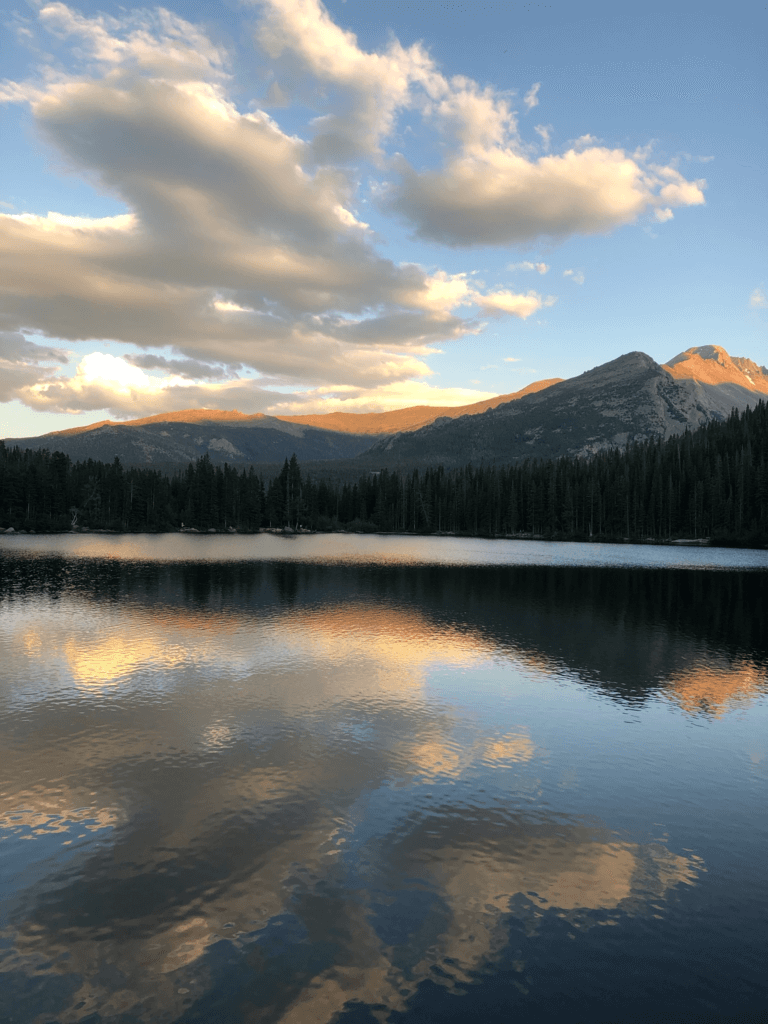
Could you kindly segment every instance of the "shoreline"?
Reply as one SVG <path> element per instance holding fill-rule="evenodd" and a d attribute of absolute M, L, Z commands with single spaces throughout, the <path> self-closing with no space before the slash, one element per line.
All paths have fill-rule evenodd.
<path fill-rule="evenodd" d="M 48 531 L 18 530 L 12 528 L 0 529 L 0 536 L 16 537 L 43 536 L 87 536 L 91 535 L 120 537 L 129 536 L 155 536 L 186 535 L 203 537 L 253 537 L 264 534 L 289 538 L 321 535 L 419 537 L 444 537 L 477 540 L 513 540 L 584 544 L 608 544 L 620 546 L 709 547 L 738 548 L 749 550 L 768 550 L 768 545 L 754 545 L 732 542 L 718 543 L 709 538 L 682 538 L 666 539 L 648 538 L 639 540 L 591 537 L 583 539 L 555 537 L 531 534 L 502 534 L 491 536 L 477 536 L 446 531 L 435 531 L 431 533 L 418 533 L 407 531 L 363 531 L 335 530 L 331 531 L 273 528 L 268 527 L 255 531 L 240 531 L 233 528 L 200 530 L 188 527 L 173 530 L 157 531 L 121 531 L 104 528 L 82 528 Z"/>

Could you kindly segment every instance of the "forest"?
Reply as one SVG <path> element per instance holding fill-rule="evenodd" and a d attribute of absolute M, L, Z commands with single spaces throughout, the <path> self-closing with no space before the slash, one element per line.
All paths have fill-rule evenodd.
<path fill-rule="evenodd" d="M 365 471 L 355 483 L 304 475 L 294 455 L 268 480 L 250 468 L 214 465 L 206 454 L 176 473 L 90 461 L 73 463 L 62 452 L 0 447 L 0 530 L 58 532 L 67 530 L 249 532 L 267 529 L 334 531 L 436 533 L 489 537 L 510 536 L 621 541 L 708 539 L 712 543 L 762 547 L 768 544 L 768 406 L 762 401 L 754 408 L 667 440 L 648 440 L 586 458 L 534 459 L 503 467 L 467 466 L 455 469 Z"/>

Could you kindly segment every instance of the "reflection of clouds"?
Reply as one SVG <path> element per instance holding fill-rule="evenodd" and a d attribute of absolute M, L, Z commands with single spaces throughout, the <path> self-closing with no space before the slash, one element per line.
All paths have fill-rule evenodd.
<path fill-rule="evenodd" d="M 765 672 L 752 662 L 744 659 L 734 662 L 719 657 L 708 657 L 685 669 L 668 676 L 664 688 L 683 710 L 691 714 L 704 713 L 713 717 L 721 717 L 728 712 L 751 702 L 757 698 L 768 693 L 768 677 Z"/>
<path fill-rule="evenodd" d="M 306 609 L 282 615 L 276 620 L 276 626 L 298 630 L 298 636 L 294 642 L 311 647 L 314 654 L 336 660 L 365 656 L 383 667 L 404 669 L 409 672 L 415 672 L 435 663 L 457 666 L 468 666 L 479 659 L 488 657 L 495 653 L 495 645 L 487 639 L 447 624 L 436 625 L 429 617 L 413 609 L 404 610 L 381 604 L 374 605 L 342 603 L 329 607 Z"/>
<path fill-rule="evenodd" d="M 79 974 L 83 982 L 59 1020 L 71 1024 L 90 1013 L 127 1012 L 150 1024 L 162 1013 L 181 1015 L 188 991 L 201 996 L 213 982 L 210 948 L 229 938 L 228 956 L 264 964 L 270 953 L 263 936 L 288 917 L 294 919 L 318 966 L 308 974 L 301 968 L 269 976 L 277 987 L 273 1011 L 263 1018 L 287 1024 L 328 1024 L 350 999 L 367 1004 L 382 1022 L 392 1011 L 401 1011 L 424 979 L 449 987 L 471 983 L 507 946 L 510 915 L 521 916 L 537 928 L 549 912 L 578 928 L 596 914 L 601 923 L 617 922 L 621 914 L 655 914 L 674 886 L 694 883 L 703 866 L 699 857 L 674 854 L 661 845 L 619 841 L 607 829 L 563 817 L 531 819 L 476 809 L 467 823 L 467 808 L 442 807 L 437 815 L 420 817 L 409 829 L 396 828 L 372 850 L 366 846 L 341 861 L 334 854 L 338 828 L 333 818 L 304 809 L 301 828 L 273 832 L 267 848 L 262 841 L 242 871 L 234 870 L 198 893 L 173 904 L 165 922 L 137 915 L 129 908 L 98 931 L 91 922 L 70 923 L 61 933 L 51 926 L 51 914 L 41 915 L 16 937 L 16 968 L 68 953 L 67 970 Z M 408 899 L 415 879 L 436 898 L 414 917 L 409 931 L 396 941 L 384 937 L 369 893 L 390 893 L 394 920 L 401 914 L 396 897 Z M 214 859 L 220 837 L 211 820 L 193 836 L 163 836 L 162 855 L 154 864 L 154 871 L 183 870 L 183 860 Z M 371 864 L 366 895 L 342 872 L 361 855 Z M 101 967 L 108 962 L 118 967 L 124 982 L 116 992 Z M 321 950 L 332 944 L 332 962 L 323 967 Z M 242 784 L 264 794 L 263 784 L 253 779 Z M 139 862 L 145 852 L 134 845 L 133 858 Z"/>
<path fill-rule="evenodd" d="M 484 752 L 484 760 L 490 762 L 511 762 L 515 763 L 531 761 L 535 752 L 535 746 L 526 730 L 506 735 L 490 742 L 486 746 Z"/>
<path fill-rule="evenodd" d="M 439 885 L 450 910 L 450 920 L 439 942 L 440 958 L 456 961 L 454 975 L 458 980 L 470 981 L 472 972 L 507 944 L 504 919 L 514 898 L 523 897 L 540 910 L 530 910 L 535 920 L 545 909 L 575 921 L 597 911 L 647 912 L 648 901 L 662 899 L 675 884 L 693 884 L 702 863 L 698 859 L 674 855 L 662 847 L 616 842 L 575 825 L 556 835 L 532 835 L 517 846 L 494 857 L 478 857 L 478 851 L 445 847 L 425 869 Z M 416 973 L 429 977 L 433 961 L 429 956 Z"/>
<path fill-rule="evenodd" d="M 425 667 L 437 663 L 463 667 L 494 652 L 493 644 L 466 631 L 436 627 L 426 615 L 387 607 L 341 603 L 335 606 L 275 612 L 272 608 L 260 616 L 245 612 L 209 613 L 185 612 L 170 608 L 112 607 L 97 609 L 83 601 L 70 600 L 36 605 L 33 628 L 27 616 L 9 614 L 3 626 L 15 660 L 43 661 L 49 665 L 61 657 L 76 687 L 112 684 L 146 668 L 159 672 L 172 670 L 183 663 L 199 666 L 215 665 L 218 670 L 238 673 L 293 668 L 297 662 L 342 664 L 368 660 L 384 687 L 394 686 L 404 692 L 422 684 Z M 364 684 L 375 682 L 370 674 Z"/>
<path fill-rule="evenodd" d="M 555 829 L 532 830 L 510 846 L 508 836 L 483 844 L 431 848 L 423 843 L 410 851 L 400 867 L 399 878 L 416 876 L 430 883 L 443 906 L 429 929 L 429 920 L 398 948 L 381 941 L 370 916 L 353 907 L 345 923 L 351 938 L 341 964 L 334 965 L 306 985 L 280 1020 L 281 1024 L 311 1024 L 331 1021 L 350 998 L 368 1003 L 377 1019 L 385 1021 L 393 1011 L 401 1011 L 424 979 L 452 988 L 456 982 L 471 983 L 477 970 L 487 966 L 508 943 L 506 924 L 516 897 L 523 897 L 529 912 L 538 920 L 548 910 L 578 926 L 580 916 L 596 912 L 649 913 L 676 884 L 693 884 L 703 866 L 699 858 L 678 856 L 659 846 L 616 842 L 607 832 L 561 821 Z M 424 839 L 432 829 L 440 823 L 424 822 Z M 451 837 L 443 822 L 446 843 Z M 392 859 L 397 861 L 397 850 L 391 850 Z M 383 870 L 392 871 L 392 860 Z"/>
<path fill-rule="evenodd" d="M 20 833 L 26 838 L 32 839 L 37 835 L 68 832 L 74 824 L 90 832 L 96 832 L 106 828 L 113 828 L 124 821 L 124 813 L 117 806 L 83 806 L 77 804 L 77 797 L 69 790 L 55 791 L 36 789 L 14 792 L 14 808 L 0 809 L 0 831 L 7 834 Z"/>
<path fill-rule="evenodd" d="M 434 736 L 405 740 L 400 747 L 400 753 L 406 769 L 423 778 L 432 778 L 440 776 L 458 777 L 466 766 L 469 752 L 465 752 L 458 743 L 450 743 L 438 734 Z"/>
<path fill-rule="evenodd" d="M 456 778 L 472 766 L 502 767 L 506 764 L 526 763 L 535 757 L 536 747 L 527 731 L 522 730 L 495 738 L 478 737 L 473 743 L 465 736 L 460 740 L 451 738 L 446 732 L 453 723 L 447 720 L 440 723 L 435 723 L 430 731 L 422 731 L 402 741 L 396 749 L 400 760 L 407 772 L 425 778 L 444 776 Z"/>
<path fill-rule="evenodd" d="M 536 737 L 512 720 L 485 727 L 424 687 L 432 665 L 468 669 L 503 650 L 489 635 L 437 622 L 421 612 L 370 602 L 214 612 L 131 605 L 100 607 L 70 597 L 5 616 L 12 684 L 56 674 L 72 684 L 52 729 L 44 684 L 35 683 L 36 708 L 21 712 L 33 724 L 2 787 L 11 807 L 24 807 L 29 831 L 58 829 L 58 819 L 113 826 L 106 846 L 53 893 L 28 892 L 29 919 L 4 936 L 17 947 L 13 965 L 22 972 L 69 954 L 56 970 L 84 979 L 56 1019 L 72 1024 L 92 1014 L 129 1014 L 145 1022 L 182 1015 L 189 1000 L 215 986 L 216 945 L 229 938 L 234 956 L 267 957 L 267 932 L 289 917 L 300 923 L 301 941 L 319 951 L 308 974 L 283 970 L 271 1019 L 293 1024 L 327 1023 L 350 999 L 401 1011 L 422 980 L 468 982 L 507 945 L 510 915 L 527 915 L 526 924 L 551 914 L 585 926 L 592 915 L 617 921 L 621 915 L 653 913 L 676 886 L 695 883 L 702 862 L 658 845 L 624 842 L 606 829 L 555 815 L 534 819 L 472 805 L 473 782 L 496 771 L 508 779 L 526 775 L 540 751 Z M 367 805 L 371 792 L 408 783 L 412 818 L 393 820 L 384 837 Z M 735 670 L 709 662 L 709 708 L 758 692 L 759 673 L 740 670 L 743 683 L 729 690 Z M 420 785 L 432 784 L 464 801 L 419 816 Z M 397 917 L 403 893 L 414 925 L 393 940 L 376 915 Z M 700 668 L 670 680 L 676 695 L 692 694 L 704 676 Z M 120 718 L 109 718 L 114 698 L 134 686 L 140 700 L 120 703 Z M 423 906 L 409 899 L 414 878 L 432 900 Z M 165 692 L 149 713 L 141 703 L 150 690 L 162 686 Z M 30 787 L 45 763 L 56 784 Z M 523 661 L 538 672 L 552 672 L 552 664 L 523 655 Z M 159 894 L 155 903 L 135 897 L 146 884 Z M 678 697 L 687 710 L 699 709 L 700 697 Z M 103 968 L 106 963 L 120 969 L 119 986 Z M 89 919 L 78 917 L 79 904 L 88 901 Z M 384 908 L 373 907 L 373 892 L 383 894 Z M 9 814 L 0 827 L 19 827 Z M 365 861 L 364 884 L 355 874 Z M 510 807 L 519 791 L 509 786 Z"/>
<path fill-rule="evenodd" d="M 122 635 L 100 640 L 87 639 L 80 636 L 68 640 L 64 646 L 64 652 L 75 684 L 80 688 L 96 687 L 115 684 L 120 678 L 131 674 L 146 665 L 151 664 L 155 667 L 171 668 L 176 660 L 170 650 L 163 649 L 156 640 L 136 638 L 131 640 Z"/>

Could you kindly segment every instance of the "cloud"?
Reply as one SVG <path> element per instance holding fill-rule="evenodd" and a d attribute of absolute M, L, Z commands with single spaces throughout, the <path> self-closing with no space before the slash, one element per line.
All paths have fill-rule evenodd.
<path fill-rule="evenodd" d="M 162 412 L 195 408 L 236 408 L 245 413 L 263 412 L 276 415 L 301 413 L 389 411 L 411 405 L 457 406 L 492 398 L 496 393 L 459 388 L 441 388 L 416 380 L 400 380 L 370 388 L 352 385 L 320 386 L 287 396 L 275 392 L 264 385 L 265 381 L 245 378 L 223 379 L 225 370 L 184 360 L 168 360 L 153 355 L 117 356 L 93 351 L 81 359 L 73 376 L 37 380 L 39 373 L 33 372 L 26 379 L 21 373 L 14 381 L 15 393 L 29 406 L 42 411 L 70 413 L 76 411 L 106 409 L 115 418 L 130 418 Z M 170 371 L 159 377 L 147 373 L 147 368 Z"/>
<path fill-rule="evenodd" d="M 552 125 L 536 125 L 534 129 L 541 139 L 541 144 L 545 151 L 549 150 L 551 146 L 551 138 L 553 130 Z"/>
<path fill-rule="evenodd" d="M 523 101 L 528 111 L 539 105 L 538 93 L 540 89 L 541 83 L 537 82 L 532 85 L 528 92 L 524 96 Z"/>
<path fill-rule="evenodd" d="M 250 380 L 229 381 L 221 383 L 207 383 L 193 382 L 177 373 L 156 378 L 126 358 L 93 351 L 81 360 L 74 375 L 32 383 L 20 389 L 18 395 L 30 407 L 40 410 L 69 413 L 79 411 L 107 409 L 113 415 L 119 418 L 143 416 L 158 412 L 200 407 L 225 407 L 236 404 L 245 411 L 261 411 L 274 399 L 274 393 L 265 390 Z"/>
<path fill-rule="evenodd" d="M 497 316 L 504 314 L 512 315 L 524 320 L 545 306 L 552 306 L 556 300 L 553 296 L 544 298 L 535 291 L 529 291 L 525 294 L 516 294 L 506 290 L 500 290 L 495 292 L 483 295 L 477 295 L 475 301 L 486 315 Z"/>
<path fill-rule="evenodd" d="M 16 397 L 19 390 L 40 380 L 53 377 L 57 368 L 48 364 L 67 365 L 68 353 L 57 347 L 42 346 L 31 341 L 20 332 L 0 329 L 0 402 L 9 401 Z"/>
<path fill-rule="evenodd" d="M 542 275 L 547 273 L 551 267 L 547 264 L 542 262 L 521 261 L 517 263 L 509 264 L 506 268 L 511 271 L 519 270 L 532 271 L 534 270 Z"/>
<path fill-rule="evenodd" d="M 316 134 L 312 144 L 318 160 L 350 160 L 358 155 L 379 155 L 381 139 L 392 132 L 397 111 L 412 104 L 411 90 L 413 83 L 427 80 L 433 73 L 433 62 L 419 43 L 405 48 L 394 37 L 382 53 L 366 53 L 358 45 L 356 36 L 335 24 L 326 9 L 316 0 L 264 0 L 261 7 L 263 13 L 256 35 L 259 44 L 276 65 L 278 75 L 283 74 L 286 81 L 274 83 L 283 102 L 293 92 L 295 98 L 308 99 L 311 106 L 317 102 L 317 82 L 334 87 L 345 97 L 339 108 L 315 120 Z M 310 82 L 302 80 L 309 74 Z"/>
<path fill-rule="evenodd" d="M 126 16 L 125 23 L 103 17 L 85 18 L 56 3 L 41 9 L 41 21 L 62 36 L 76 35 L 84 48 L 87 73 L 49 78 L 8 93 L 29 101 L 38 128 L 70 166 L 125 203 L 129 213 L 103 218 L 0 213 L 0 271 L 2 306 L 11 326 L 71 340 L 115 339 L 149 349 L 173 346 L 181 357 L 204 364 L 243 365 L 287 382 L 375 385 L 432 372 L 423 360 L 433 344 L 479 331 L 476 321 L 455 315 L 453 307 L 471 304 L 465 275 L 428 274 L 416 265 L 399 265 L 379 255 L 364 223 L 354 214 L 352 185 L 336 166 L 318 166 L 311 144 L 285 132 L 262 110 L 241 114 L 226 91 L 226 55 L 203 38 L 199 29 L 166 14 Z M 419 50 L 406 59 L 395 46 L 388 62 L 373 61 L 386 85 L 391 59 L 420 64 Z M 367 79 L 350 43 L 348 77 L 360 89 Z M 80 381 L 77 389 L 61 385 L 68 398 L 94 390 Z M 326 14 L 320 18 L 332 42 L 336 36 Z"/>
<path fill-rule="evenodd" d="M 563 276 L 571 279 L 574 284 L 583 285 L 585 281 L 585 275 L 582 270 L 567 269 L 563 272 Z"/>
<path fill-rule="evenodd" d="M 74 36 L 80 39 L 79 55 L 106 70 L 119 68 L 125 72 L 159 75 L 166 79 L 217 78 L 224 76 L 227 62 L 226 52 L 212 43 L 201 28 L 162 8 L 153 11 L 139 10 L 124 14 L 120 19 L 104 15 L 87 18 L 58 1 L 42 6 L 38 13 L 40 21 L 50 33 L 62 39 Z"/>
<path fill-rule="evenodd" d="M 654 208 L 703 203 L 704 182 L 687 182 L 676 169 L 649 166 L 650 150 L 628 154 L 596 145 L 594 135 L 581 136 L 566 153 L 530 160 L 524 153 L 508 96 L 463 76 L 444 77 L 420 44 L 406 49 L 394 39 L 383 53 L 368 53 L 360 48 L 354 35 L 337 27 L 318 0 L 268 0 L 257 38 L 273 58 L 290 59 L 294 75 L 297 68 L 343 94 L 345 114 L 329 113 L 319 120 L 324 154 L 379 153 L 381 140 L 393 131 L 397 111 L 414 107 L 454 144 L 442 169 L 417 172 L 402 155 L 394 163 L 401 180 L 383 187 L 379 196 L 385 209 L 401 214 L 414 225 L 417 236 L 450 245 L 506 244 L 539 238 L 606 232 L 634 220 Z M 537 104 L 540 83 L 535 83 L 523 100 L 528 110 Z M 544 143 L 549 142 L 549 129 L 542 126 Z"/>
<path fill-rule="evenodd" d="M 165 370 L 170 376 L 187 378 L 193 380 L 205 380 L 232 379 L 237 375 L 232 371 L 241 367 L 230 368 L 208 364 L 192 359 L 169 359 L 153 353 L 145 354 L 129 354 L 123 357 L 130 365 L 144 369 L 156 369 Z"/>
<path fill-rule="evenodd" d="M 211 401 L 234 402 L 241 391 L 256 406 L 266 386 L 358 388 L 367 394 L 433 373 L 427 361 L 437 345 L 482 331 L 481 315 L 526 318 L 556 299 L 501 289 L 487 293 L 470 273 L 451 273 L 387 259 L 362 214 L 364 163 L 385 169 L 392 180 L 374 186 L 381 206 L 409 219 L 418 235 L 450 245 L 500 244 L 610 230 L 643 214 L 703 202 L 703 182 L 689 182 L 675 169 L 589 143 L 534 159 L 519 135 L 512 95 L 461 75 L 445 76 L 421 43 L 405 47 L 396 38 L 370 53 L 315 0 L 263 0 L 255 33 L 262 75 L 273 104 L 292 106 L 290 132 L 241 92 L 227 48 L 213 42 L 203 28 L 165 10 L 86 16 L 59 2 L 44 4 L 30 26 L 61 43 L 56 61 L 39 45 L 43 63 L 35 78 L 0 83 L 0 101 L 29 104 L 38 134 L 55 150 L 63 167 L 122 205 L 122 213 L 96 219 L 53 211 L 44 216 L 0 208 L 0 313 L 3 329 L 72 341 L 118 341 L 140 348 L 109 378 L 103 362 L 88 363 L 66 378 L 31 354 L 10 364 L 4 388 L 39 408 L 127 408 L 133 393 L 144 401 Z M 393 151 L 403 111 L 438 137 L 446 161 L 434 170 L 418 171 Z M 522 101 L 530 110 L 538 100 L 538 82 Z M 262 385 L 238 376 L 246 369 L 257 372 Z M 546 273 L 546 263 L 518 266 Z"/>
<path fill-rule="evenodd" d="M 768 298 L 764 290 L 758 287 L 754 289 L 750 296 L 749 303 L 750 307 L 755 308 L 768 308 Z"/>
<path fill-rule="evenodd" d="M 508 363 L 519 362 L 521 361 L 521 359 L 517 357 L 504 357 L 503 361 Z"/>
<path fill-rule="evenodd" d="M 639 162 L 620 149 L 594 147 L 531 159 L 509 146 L 487 146 L 463 151 L 449 158 L 442 169 L 417 172 L 402 157 L 399 162 L 400 184 L 390 186 L 383 197 L 384 207 L 413 223 L 417 237 L 452 246 L 525 243 L 545 237 L 563 239 L 571 235 L 604 233 L 637 220 L 641 215 L 655 208 L 703 204 L 705 182 L 687 182 L 674 168 L 657 168 Z"/>
<path fill-rule="evenodd" d="M 374 390 L 352 389 L 343 392 L 338 389 L 332 394 L 327 393 L 331 389 L 315 389 L 285 398 L 272 404 L 268 411 L 274 415 L 304 414 L 330 412 L 385 412 L 416 405 L 456 407 L 483 401 L 493 397 L 498 393 L 464 388 L 442 388 L 418 381 L 407 380 L 378 387 Z"/>

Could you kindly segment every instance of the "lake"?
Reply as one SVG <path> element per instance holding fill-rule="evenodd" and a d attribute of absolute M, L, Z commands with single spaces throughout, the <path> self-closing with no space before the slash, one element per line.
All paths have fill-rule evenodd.
<path fill-rule="evenodd" d="M 0 540 L 0 1021 L 18 1024 L 202 1022 L 206 1024 L 626 1021 L 765 1021 L 768 1002 L 768 551 L 344 535 L 262 536 L 15 536 Z"/>

